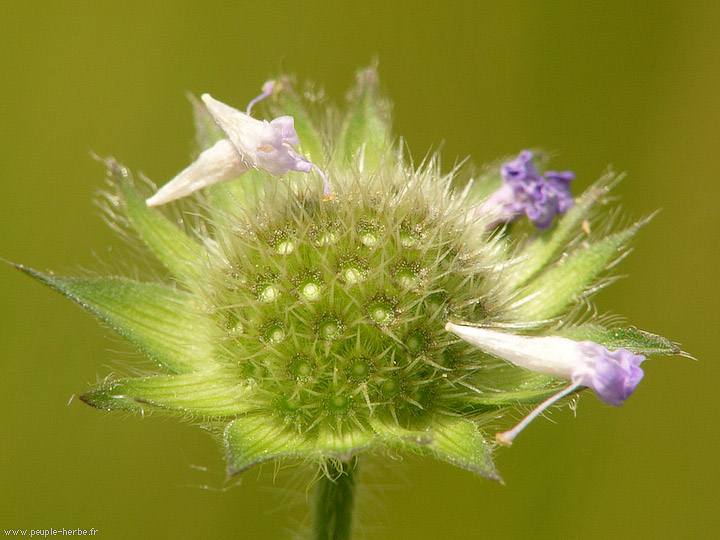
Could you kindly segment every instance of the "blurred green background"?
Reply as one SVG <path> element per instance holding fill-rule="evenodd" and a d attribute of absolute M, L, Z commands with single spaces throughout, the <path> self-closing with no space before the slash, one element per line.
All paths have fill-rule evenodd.
<path fill-rule="evenodd" d="M 184 94 L 208 92 L 231 105 L 243 106 L 267 78 L 283 70 L 317 81 L 340 103 L 357 70 L 377 56 L 383 88 L 394 101 L 395 133 L 404 136 L 417 159 L 441 143 L 445 168 L 469 154 L 479 164 L 530 146 L 559 151 L 552 167 L 576 170 L 583 189 L 611 164 L 630 174 L 617 190 L 629 215 L 638 218 L 662 207 L 618 271 L 629 276 L 597 296 L 599 310 L 624 314 L 632 324 L 678 341 L 699 360 L 660 357 L 647 363 L 645 380 L 622 410 L 601 405 L 594 397 L 582 398 L 576 420 L 567 407 L 536 423 L 496 459 L 507 484 L 503 487 L 433 460 L 372 458 L 366 469 L 359 539 L 487 539 L 717 538 L 720 530 L 720 491 L 717 339 L 720 247 L 720 70 L 720 3 L 683 1 L 537 2 L 435 2 L 374 0 L 363 2 L 148 2 L 8 1 L 0 3 L 0 227 L 0 257 L 68 275 L 82 271 L 133 273 L 133 264 L 115 262 L 123 246 L 102 221 L 91 199 L 103 185 L 104 171 L 88 154 L 112 155 L 161 184 L 189 163 L 192 139 L 191 109 Z M 144 419 L 100 412 L 71 399 L 124 362 L 138 363 L 127 347 L 79 308 L 6 265 L 0 268 L 2 399 L 0 421 L 0 528 L 99 528 L 98 538 L 202 538 L 289 539 L 303 520 L 308 475 L 301 470 L 247 472 L 237 487 L 224 491 L 222 458 L 214 442 L 202 430 L 157 416 Z"/>

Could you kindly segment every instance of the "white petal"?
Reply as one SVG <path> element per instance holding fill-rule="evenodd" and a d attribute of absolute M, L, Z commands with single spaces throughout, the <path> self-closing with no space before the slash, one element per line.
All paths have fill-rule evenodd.
<path fill-rule="evenodd" d="M 447 323 L 445 329 L 455 334 L 465 341 L 485 351 L 526 369 L 572 380 L 573 378 L 589 369 L 588 360 L 582 351 L 580 344 L 569 339 L 555 336 L 541 337 L 521 336 L 487 329 Z"/>
<path fill-rule="evenodd" d="M 273 128 L 269 123 L 255 119 L 243 113 L 238 110 L 212 98 L 209 94 L 203 94 L 201 98 L 216 121 L 232 142 L 241 156 L 251 166 L 258 166 L 259 149 L 270 145 L 276 149 L 282 146 L 282 134 Z"/>
<path fill-rule="evenodd" d="M 219 141 L 210 148 L 201 153 L 198 159 L 181 172 L 145 202 L 148 207 L 157 206 L 188 195 L 206 186 L 235 179 L 249 169 L 241 158 L 232 142 L 226 138 Z"/>

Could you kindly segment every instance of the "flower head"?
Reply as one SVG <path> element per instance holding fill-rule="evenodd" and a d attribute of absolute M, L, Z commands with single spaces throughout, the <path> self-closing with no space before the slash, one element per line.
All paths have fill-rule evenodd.
<path fill-rule="evenodd" d="M 575 322 L 607 270 L 621 256 L 644 221 L 604 236 L 596 226 L 578 242 L 584 221 L 597 219 L 594 209 L 608 189 L 609 179 L 601 180 L 573 203 L 568 186 L 573 173 L 538 172 L 528 151 L 502 167 L 503 187 L 483 203 L 471 189 L 479 184 L 460 171 L 442 175 L 437 157 L 416 168 L 391 141 L 389 105 L 379 95 L 376 72 L 362 69 L 345 111 L 325 110 L 322 102 L 306 103 L 286 77 L 262 88 L 272 120 L 258 120 L 204 94 L 198 125 L 211 127 L 196 161 L 145 202 L 143 187 L 134 185 L 131 173 L 112 159 L 106 160 L 113 191 L 107 197 L 107 212 L 119 228 L 132 228 L 167 271 L 166 284 L 115 277 L 91 279 L 69 278 L 19 268 L 76 301 L 117 330 L 160 367 L 154 375 L 112 378 L 81 396 L 86 403 L 102 409 L 168 412 L 204 423 L 223 441 L 230 475 L 271 459 L 297 459 L 319 462 L 346 461 L 368 449 L 413 450 L 499 480 L 492 461 L 492 435 L 508 441 L 518 429 L 504 433 L 506 412 L 539 402 L 538 412 L 581 386 L 591 387 L 604 402 L 619 406 L 632 393 L 641 378 L 643 354 L 677 354 L 677 348 L 663 338 L 628 328 L 606 328 L 600 321 Z M 522 213 L 549 230 L 538 239 L 522 227 L 488 231 L 487 222 L 515 220 Z M 191 194 L 187 202 L 192 219 L 172 219 L 154 206 Z M 333 195 L 310 174 L 281 175 L 317 170 L 314 163 L 323 163 L 333 183 Z M 487 220 L 466 218 L 488 212 Z"/>
<path fill-rule="evenodd" d="M 567 171 L 562 172 L 548 171 L 542 176 L 532 161 L 533 153 L 526 149 L 514 160 L 501 165 L 501 174 L 503 181 L 501 187 L 492 194 L 482 207 L 482 212 L 491 214 L 494 218 L 494 224 L 516 220 L 524 214 L 540 229 L 546 229 L 551 225 L 555 216 L 566 212 L 574 203 L 569 184 L 575 177 L 574 173 Z"/>

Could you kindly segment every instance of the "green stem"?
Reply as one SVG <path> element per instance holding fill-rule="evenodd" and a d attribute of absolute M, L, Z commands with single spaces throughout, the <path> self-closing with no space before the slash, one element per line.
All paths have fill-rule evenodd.
<path fill-rule="evenodd" d="M 321 477 L 316 488 L 313 525 L 313 540 L 350 540 L 352 531 L 352 516 L 354 507 L 355 485 L 355 480 L 357 473 L 357 458 L 353 458 L 347 462 L 331 460 L 326 461 L 327 473 Z"/>

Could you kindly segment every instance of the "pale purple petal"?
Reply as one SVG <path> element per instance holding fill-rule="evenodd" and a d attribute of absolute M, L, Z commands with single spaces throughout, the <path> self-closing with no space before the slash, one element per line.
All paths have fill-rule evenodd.
<path fill-rule="evenodd" d="M 146 201 L 149 206 L 156 206 L 190 194 L 206 186 L 236 178 L 250 168 L 264 170 L 277 177 L 291 171 L 308 173 L 315 168 L 323 179 L 325 197 L 329 198 L 331 194 L 327 178 L 319 168 L 299 154 L 295 147 L 301 143 L 294 126 L 294 118 L 290 116 L 282 116 L 269 121 L 255 119 L 248 115 L 254 104 L 270 95 L 274 88 L 274 81 L 268 81 L 263 86 L 263 93 L 249 103 L 247 114 L 214 99 L 208 94 L 202 95 L 202 99 L 211 115 L 228 137 L 202 153 L 197 160 L 164 186 L 154 195 Z"/>
<path fill-rule="evenodd" d="M 601 401 L 614 406 L 621 406 L 633 392 L 643 377 L 644 373 L 640 365 L 646 358 L 641 355 L 637 355 L 625 349 L 621 348 L 611 351 L 600 345 L 593 342 L 586 341 L 580 343 L 584 352 L 593 364 L 593 369 L 582 377 L 582 384 L 593 389 Z"/>
<path fill-rule="evenodd" d="M 516 215 L 525 214 L 538 228 L 543 229 L 550 226 L 557 211 L 557 206 L 555 203 L 555 195 L 544 180 L 540 178 L 539 182 L 534 180 L 530 181 L 519 182 L 513 181 L 509 182 L 512 187 L 515 194 L 514 207 Z"/>
<path fill-rule="evenodd" d="M 529 150 L 523 150 L 515 160 L 506 163 L 501 166 L 501 174 L 504 180 L 509 181 L 527 182 L 540 181 L 542 177 L 532 161 L 533 157 L 533 152 Z"/>
<path fill-rule="evenodd" d="M 300 144 L 300 140 L 294 127 L 294 118 L 291 116 L 281 116 L 270 121 L 270 125 L 281 134 L 283 142 L 294 146 Z"/>
<path fill-rule="evenodd" d="M 575 204 L 570 189 L 570 182 L 575 179 L 575 174 L 570 171 L 564 171 L 560 172 L 554 171 L 547 171 L 544 175 L 548 186 L 552 189 L 557 201 L 557 213 L 561 214 L 567 211 Z"/>
<path fill-rule="evenodd" d="M 520 215 L 516 209 L 515 200 L 515 191 L 508 183 L 504 183 L 494 192 L 475 210 L 475 214 L 489 217 L 491 220 L 486 227 L 491 228 L 503 223 L 511 221 Z"/>
<path fill-rule="evenodd" d="M 495 219 L 491 221 L 491 227 L 500 223 L 515 221 L 524 214 L 540 229 L 544 229 L 552 225 L 555 215 L 565 213 L 574 203 L 569 184 L 575 176 L 571 171 L 562 172 L 550 171 L 541 176 L 534 164 L 532 151 L 526 150 L 521 152 L 517 158 L 501 166 L 502 185 L 478 210 L 478 214 L 491 214 Z"/>
<path fill-rule="evenodd" d="M 285 145 L 285 150 L 290 158 L 294 160 L 292 166 L 292 170 L 301 172 L 308 173 L 315 167 L 313 163 L 309 161 L 304 158 L 293 148 L 289 145 Z"/>
<path fill-rule="evenodd" d="M 241 157 L 249 166 L 265 170 L 276 177 L 292 170 L 303 172 L 309 172 L 312 168 L 312 163 L 301 156 L 293 147 L 301 142 L 294 127 L 294 119 L 289 116 L 278 117 L 270 122 L 257 120 L 204 94 L 202 99 L 217 122 L 236 147 Z"/>

